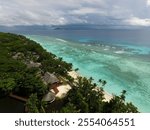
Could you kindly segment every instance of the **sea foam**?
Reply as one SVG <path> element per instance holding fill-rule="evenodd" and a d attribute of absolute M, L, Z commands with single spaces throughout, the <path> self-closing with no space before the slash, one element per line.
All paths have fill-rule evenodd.
<path fill-rule="evenodd" d="M 56 38 L 56 40 L 63 42 L 68 42 L 62 39 Z"/>

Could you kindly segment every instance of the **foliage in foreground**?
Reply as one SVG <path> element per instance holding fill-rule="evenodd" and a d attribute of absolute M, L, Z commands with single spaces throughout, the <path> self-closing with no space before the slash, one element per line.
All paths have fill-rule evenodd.
<path fill-rule="evenodd" d="M 45 109 L 47 106 L 46 102 L 41 101 L 38 97 L 37 94 L 31 94 L 31 95 L 27 101 L 26 104 L 27 112 L 34 113 L 45 112 Z"/>
<path fill-rule="evenodd" d="M 121 95 L 119 96 L 114 95 L 112 99 L 108 102 L 104 101 L 104 98 L 103 89 L 96 89 L 96 84 L 93 84 L 91 79 L 88 79 L 80 77 L 79 76 L 78 81 L 74 86 L 72 90 L 70 90 L 66 98 L 65 99 L 64 107 L 62 108 L 61 112 L 74 112 L 91 113 L 95 113 L 93 112 L 102 113 L 129 113 L 133 112 L 134 113 L 138 112 L 138 109 L 131 103 L 126 103 L 125 99 L 125 95 L 126 91 L 123 91 Z"/>

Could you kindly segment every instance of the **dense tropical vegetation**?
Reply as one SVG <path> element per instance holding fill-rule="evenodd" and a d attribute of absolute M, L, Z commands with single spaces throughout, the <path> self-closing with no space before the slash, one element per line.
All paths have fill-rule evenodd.
<path fill-rule="evenodd" d="M 67 96 L 65 97 L 63 107 L 61 110 L 61 112 L 79 112 L 86 113 L 88 112 L 93 113 L 95 112 L 100 113 L 98 112 L 105 113 L 127 113 L 134 112 L 134 113 L 138 112 L 137 108 L 131 103 L 126 103 L 125 100 L 125 96 L 126 92 L 124 89 L 120 96 L 118 96 L 114 95 L 112 99 L 108 102 L 103 99 L 105 99 L 104 97 L 103 88 L 98 89 L 96 88 L 97 84 L 93 83 L 92 82 L 92 78 L 88 79 L 83 77 L 78 77 L 78 81 L 76 82 L 75 83 L 73 87 L 69 92 Z"/>
<path fill-rule="evenodd" d="M 27 39 L 23 36 L 17 35 L 12 34 L 0 33 L 0 89 L 0 95 L 3 96 L 8 94 L 11 92 L 17 93 L 24 96 L 29 96 L 33 93 L 37 93 L 39 97 L 46 93 L 47 89 L 47 88 L 43 83 L 38 75 L 38 73 L 43 73 L 47 71 L 52 72 L 54 72 L 62 76 L 68 76 L 67 71 L 71 70 L 72 66 L 71 64 L 68 64 L 55 56 L 56 55 L 47 52 L 38 44 L 31 40 Z M 41 63 L 41 66 L 38 68 L 32 67 L 28 68 L 26 62 L 30 62 L 31 61 L 37 63 Z M 16 56 L 17 58 L 14 57 Z"/>
<path fill-rule="evenodd" d="M 48 86 L 44 84 L 41 78 L 41 75 L 46 72 L 54 73 L 58 76 L 62 77 L 71 85 L 72 89 L 68 93 L 65 98 L 61 99 L 56 99 L 56 102 L 61 103 L 61 107 L 58 109 L 57 105 L 50 108 L 54 112 L 138 112 L 137 108 L 131 103 L 126 103 L 125 99 L 125 95 L 126 91 L 123 91 L 120 96 L 113 95 L 115 96 L 107 103 L 104 99 L 103 88 L 97 89 L 97 84 L 93 83 L 93 78 L 88 79 L 84 77 L 79 77 L 75 81 L 67 72 L 72 70 L 72 64 L 64 62 L 61 58 L 57 58 L 54 54 L 50 53 L 43 49 L 40 45 L 33 41 L 28 39 L 24 36 L 7 33 L 0 33 L 0 98 L 6 97 L 11 93 L 21 96 L 27 99 L 26 106 L 28 112 L 45 112 L 46 108 L 49 105 L 42 101 L 42 97 L 48 92 Z M 103 80 L 98 81 L 104 86 L 107 82 Z M 36 63 L 36 67 L 30 66 L 29 63 Z"/>

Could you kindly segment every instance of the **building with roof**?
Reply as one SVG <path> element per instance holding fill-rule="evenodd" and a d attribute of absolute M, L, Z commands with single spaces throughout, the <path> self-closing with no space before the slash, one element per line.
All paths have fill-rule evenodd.
<path fill-rule="evenodd" d="M 51 103 L 55 100 L 55 94 L 53 92 L 49 91 L 48 93 L 43 96 L 42 101 L 48 102 Z"/>
<path fill-rule="evenodd" d="M 46 72 L 43 77 L 43 80 L 46 85 L 51 84 L 60 83 L 59 79 L 53 74 L 48 72 Z"/>
<path fill-rule="evenodd" d="M 53 74 L 48 72 L 46 72 L 43 77 L 43 83 L 44 81 L 45 85 L 49 85 L 49 90 L 52 90 L 53 89 L 56 95 L 59 91 L 58 88 L 60 84 L 60 80 Z"/>
<path fill-rule="evenodd" d="M 41 63 L 31 61 L 24 63 L 26 64 L 28 68 L 34 68 L 32 67 L 36 68 L 39 68 L 41 65 Z"/>

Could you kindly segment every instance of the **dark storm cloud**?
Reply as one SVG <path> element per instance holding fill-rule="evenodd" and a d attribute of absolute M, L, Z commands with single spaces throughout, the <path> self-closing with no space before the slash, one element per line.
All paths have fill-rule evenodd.
<path fill-rule="evenodd" d="M 150 0 L 0 0 L 0 25 L 6 25 L 10 26 L 15 25 L 50 25 L 75 24 L 82 23 L 97 24 L 104 25 L 102 24 L 115 25 L 131 25 L 150 26 Z"/>

